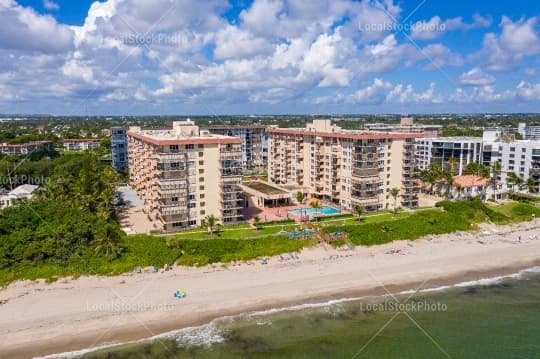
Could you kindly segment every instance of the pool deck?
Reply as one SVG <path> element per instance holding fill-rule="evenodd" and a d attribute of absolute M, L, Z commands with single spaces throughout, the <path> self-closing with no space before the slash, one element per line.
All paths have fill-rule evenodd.
<path fill-rule="evenodd" d="M 294 210 L 307 208 L 311 208 L 308 203 L 302 205 L 297 204 L 286 206 L 271 207 L 259 208 L 255 207 L 245 208 L 242 212 L 246 221 L 252 221 L 253 215 L 259 215 L 262 222 L 275 221 L 290 219 L 292 219 L 299 223 L 303 222 L 300 215 L 296 215 L 289 212 L 289 211 Z M 326 206 L 335 208 L 339 210 L 339 207 L 332 203 L 321 202 L 321 206 Z M 341 213 L 347 213 L 341 210 L 340 209 Z"/>

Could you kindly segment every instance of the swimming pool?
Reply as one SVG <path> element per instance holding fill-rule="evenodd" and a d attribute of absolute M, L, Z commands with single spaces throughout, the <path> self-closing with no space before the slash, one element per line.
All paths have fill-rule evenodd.
<path fill-rule="evenodd" d="M 320 214 L 327 215 L 338 214 L 342 212 L 338 209 L 328 206 L 320 206 L 322 207 L 316 209 L 311 207 L 297 209 L 291 210 L 288 212 L 294 215 L 303 215 Z"/>

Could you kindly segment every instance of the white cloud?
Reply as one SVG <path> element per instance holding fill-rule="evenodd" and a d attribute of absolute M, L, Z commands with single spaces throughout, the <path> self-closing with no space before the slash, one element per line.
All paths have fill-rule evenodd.
<path fill-rule="evenodd" d="M 522 99 L 528 101 L 540 101 L 540 83 L 535 84 L 531 84 L 527 82 L 523 81 L 521 81 L 517 86 L 517 95 Z"/>
<path fill-rule="evenodd" d="M 494 84 L 496 80 L 494 76 L 484 73 L 479 67 L 475 67 L 469 71 L 461 74 L 459 77 L 459 84 L 467 86 L 485 86 Z"/>
<path fill-rule="evenodd" d="M 483 17 L 478 14 L 473 14 L 473 23 L 465 23 L 462 17 L 451 18 L 444 21 L 438 16 L 433 17 L 427 21 L 418 21 L 412 25 L 411 29 L 410 38 L 415 39 L 428 40 L 436 38 L 448 31 L 460 30 L 464 31 L 468 31 L 475 28 L 488 27 L 492 24 L 491 18 Z"/>
<path fill-rule="evenodd" d="M 58 53 L 70 50 L 73 46 L 73 32 L 69 27 L 57 23 L 53 17 L 48 15 L 40 15 L 31 8 L 21 6 L 11 0 L 5 0 L 0 3 L 0 24 L 0 48 L 26 52 Z"/>
<path fill-rule="evenodd" d="M 508 18 L 503 16 L 502 20 L 500 24 L 501 32 L 500 37 L 493 33 L 489 33 L 484 36 L 483 47 L 480 51 L 471 56 L 471 61 L 480 61 L 487 66 L 488 70 L 501 72 L 514 70 L 522 61 L 524 57 L 539 54 L 540 52 L 540 38 L 535 28 L 538 19 L 534 17 L 513 22 Z"/>
<path fill-rule="evenodd" d="M 55 2 L 51 0 L 43 0 L 43 4 L 44 8 L 51 11 L 55 11 L 60 9 L 60 6 Z"/>

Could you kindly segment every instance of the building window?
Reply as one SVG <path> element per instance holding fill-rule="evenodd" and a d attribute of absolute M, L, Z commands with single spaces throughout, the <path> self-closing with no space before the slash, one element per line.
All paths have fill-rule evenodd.
<path fill-rule="evenodd" d="M 204 174 L 204 169 L 199 169 L 199 174 Z"/>
<path fill-rule="evenodd" d="M 171 145 L 169 146 L 170 152 L 178 152 L 179 150 L 179 146 L 177 145 Z"/>
<path fill-rule="evenodd" d="M 199 163 L 199 165 L 204 165 L 204 161 L 202 160 L 200 160 Z"/>
<path fill-rule="evenodd" d="M 188 223 L 188 225 L 193 226 L 191 225 L 196 225 L 197 223 L 197 221 L 195 220 L 189 220 Z"/>
<path fill-rule="evenodd" d="M 195 200 L 195 195 L 194 194 L 190 194 L 189 196 L 189 200 Z"/>
<path fill-rule="evenodd" d="M 204 207 L 205 206 L 205 202 L 200 202 L 200 207 Z"/>
<path fill-rule="evenodd" d="M 174 162 L 170 163 L 170 165 L 171 169 L 175 169 L 175 170 L 179 168 L 180 167 L 180 163 L 178 162 Z"/>
<path fill-rule="evenodd" d="M 173 228 L 182 227 L 182 222 L 176 222 L 172 223 L 172 226 Z"/>
<path fill-rule="evenodd" d="M 200 194 L 200 199 L 204 199 L 205 198 L 205 194 Z"/>
<path fill-rule="evenodd" d="M 196 203 L 189 203 L 188 208 L 196 208 Z"/>
<path fill-rule="evenodd" d="M 186 150 L 190 150 L 194 149 L 194 144 L 186 144 L 185 146 Z"/>
<path fill-rule="evenodd" d="M 200 185 L 199 189 L 202 190 L 206 189 L 205 188 L 204 185 Z"/>
<path fill-rule="evenodd" d="M 171 200 L 173 202 L 178 202 L 179 198 L 177 197 L 172 197 Z"/>
<path fill-rule="evenodd" d="M 198 144 L 198 148 L 201 149 L 205 148 L 204 147 L 204 145 L 202 144 Z"/>
<path fill-rule="evenodd" d="M 203 177 L 199 177 L 199 182 L 204 182 L 205 180 L 205 178 Z"/>
<path fill-rule="evenodd" d="M 203 152 L 199 152 L 199 157 L 203 157 L 204 155 L 204 153 Z"/>
<path fill-rule="evenodd" d="M 205 210 L 201 210 L 200 213 L 200 215 L 205 215 Z"/>

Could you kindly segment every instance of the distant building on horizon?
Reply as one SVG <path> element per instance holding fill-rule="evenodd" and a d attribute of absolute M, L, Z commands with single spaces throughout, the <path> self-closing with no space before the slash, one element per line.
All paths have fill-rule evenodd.
<path fill-rule="evenodd" d="M 440 137 L 442 130 L 443 125 L 419 124 L 415 124 L 413 117 L 402 117 L 399 124 L 377 123 L 368 123 L 363 125 L 364 129 L 375 132 L 394 133 L 411 133 L 420 134 L 424 137 L 431 138 Z"/>
<path fill-rule="evenodd" d="M 540 126 L 527 126 L 526 123 L 519 123 L 518 126 L 518 132 L 523 138 L 523 140 L 540 140 Z"/>
<path fill-rule="evenodd" d="M 123 172 L 128 170 L 128 145 L 127 132 L 125 128 L 120 126 L 115 126 L 110 129 L 111 137 L 111 145 L 112 165 L 114 169 L 118 172 Z"/>
<path fill-rule="evenodd" d="M 99 148 L 101 140 L 100 138 L 91 138 L 89 139 L 63 139 L 62 142 L 64 151 L 84 151 L 91 150 Z"/>
<path fill-rule="evenodd" d="M 52 150 L 54 146 L 52 141 L 31 141 L 31 142 L 19 144 L 10 144 L 4 143 L 0 144 L 0 153 L 7 155 L 24 155 L 29 154 L 36 151 L 41 147 L 45 148 L 47 150 Z"/>

